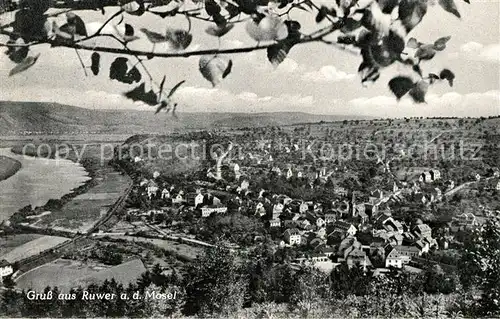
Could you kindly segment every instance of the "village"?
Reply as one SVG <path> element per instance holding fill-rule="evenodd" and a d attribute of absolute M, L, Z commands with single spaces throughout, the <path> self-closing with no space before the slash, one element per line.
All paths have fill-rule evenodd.
<path fill-rule="evenodd" d="M 204 241 L 215 245 L 214 238 L 228 246 L 247 250 L 264 243 L 287 255 L 286 260 L 297 266 L 311 265 L 328 272 L 342 263 L 367 269 L 375 269 L 381 273 L 392 268 L 419 273 L 430 263 L 440 264 L 447 270 L 455 266 L 439 262 L 447 250 L 454 251 L 460 248 L 461 233 L 479 226 L 487 215 L 500 213 L 480 206 L 475 212 L 458 211 L 438 219 L 427 217 L 455 200 L 454 196 L 465 189 L 479 188 L 494 195 L 500 193 L 500 171 L 496 168 L 474 173 L 459 182 L 444 178 L 440 169 L 430 168 L 401 181 L 391 170 L 391 164 L 380 159 L 369 163 L 374 171 L 385 178 L 373 187 L 350 189 L 339 178 L 352 174 L 347 162 L 340 165 L 323 162 L 321 166 L 303 159 L 282 165 L 283 158 L 298 158 L 301 151 L 298 143 L 280 146 L 280 152 L 272 152 L 273 140 L 256 140 L 244 145 L 236 156 L 229 151 L 236 148 L 231 141 L 227 152 L 220 152 L 212 164 L 202 171 L 203 178 L 190 183 L 171 183 L 156 170 L 150 177 L 143 176 L 134 189 L 136 207 L 127 211 L 127 221 L 137 225 L 146 224 L 160 234 Z M 230 216 L 244 216 L 246 221 L 253 221 L 246 234 L 235 234 L 244 230 L 232 230 L 233 222 Z M 207 235 L 211 231 L 216 232 L 223 226 L 229 228 L 219 237 Z M 142 159 L 132 156 L 129 161 L 140 163 Z"/>

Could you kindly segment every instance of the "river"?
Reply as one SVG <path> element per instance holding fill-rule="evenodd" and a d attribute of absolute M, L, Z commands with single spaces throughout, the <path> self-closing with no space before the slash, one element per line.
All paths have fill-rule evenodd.
<path fill-rule="evenodd" d="M 11 152 L 10 148 L 0 148 L 0 155 L 6 156 L 19 161 L 22 165 L 21 169 L 12 176 L 7 179 L 0 182 L 0 222 L 7 219 L 21 208 L 31 204 L 33 207 L 42 206 L 50 199 L 58 199 L 86 182 L 90 178 L 84 168 L 79 164 L 69 160 L 59 159 L 49 159 L 18 155 Z"/>

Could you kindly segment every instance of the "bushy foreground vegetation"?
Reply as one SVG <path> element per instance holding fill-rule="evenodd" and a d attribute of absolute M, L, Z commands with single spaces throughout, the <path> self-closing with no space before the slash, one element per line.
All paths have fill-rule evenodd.
<path fill-rule="evenodd" d="M 450 275 L 445 273 L 438 267 L 432 267 L 419 274 L 392 270 L 384 275 L 340 265 L 329 276 L 313 268 L 296 269 L 288 264 L 275 264 L 273 251 L 258 248 L 249 253 L 251 258 L 243 258 L 223 248 L 211 248 L 190 265 L 184 274 L 172 273 L 167 275 L 157 266 L 143 274 L 135 283 L 126 288 L 113 280 L 97 285 L 93 284 L 84 289 L 78 288 L 70 292 L 76 296 L 70 300 L 58 299 L 59 291 L 57 287 L 46 287 L 45 292 L 52 291 L 54 298 L 50 300 L 29 300 L 25 292 L 8 289 L 3 291 L 0 312 L 3 316 L 30 317 L 52 317 L 135 316 L 156 317 L 164 316 L 239 317 L 253 318 L 262 317 L 284 318 L 293 317 L 405 317 L 493 317 L 499 315 L 499 258 L 500 230 L 498 221 L 490 221 L 472 237 L 458 273 Z M 128 296 L 128 300 L 117 298 L 110 300 L 82 300 L 86 291 L 92 293 L 113 293 L 119 296 L 124 293 Z M 152 298 L 163 294 L 172 298 Z M 132 298 L 135 292 L 140 298 Z"/>

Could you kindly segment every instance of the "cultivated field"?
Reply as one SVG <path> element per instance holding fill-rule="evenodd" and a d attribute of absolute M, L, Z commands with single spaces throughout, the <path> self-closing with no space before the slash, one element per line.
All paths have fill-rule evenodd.
<path fill-rule="evenodd" d="M 9 235 L 0 237 L 0 256 L 2 256 L 8 253 L 17 247 L 36 239 L 37 239 L 44 236 L 43 235 L 35 234 L 17 234 L 13 235 Z"/>
<path fill-rule="evenodd" d="M 66 229 L 76 231 L 85 232 L 90 228 L 102 217 L 106 214 L 109 209 L 119 198 L 124 192 L 128 185 L 129 177 L 113 171 L 110 167 L 105 167 L 99 172 L 100 176 L 95 178 L 95 186 L 90 187 L 88 191 L 75 197 L 58 209 L 52 209 L 50 214 L 43 216 L 33 224 L 39 227 L 48 227 L 56 229 Z"/>
<path fill-rule="evenodd" d="M 60 291 L 67 292 L 72 288 L 76 288 L 79 286 L 86 287 L 92 283 L 100 284 L 107 279 L 110 280 L 114 278 L 117 282 L 122 284 L 126 287 L 131 283 L 135 283 L 137 279 L 146 269 L 143 264 L 138 258 L 113 267 L 108 267 L 100 265 L 65 259 L 59 259 L 41 266 L 19 276 L 16 280 L 16 284 L 18 288 L 27 290 L 32 289 L 36 291 L 42 291 L 45 287 L 57 285 Z"/>
<path fill-rule="evenodd" d="M 68 238 L 53 236 L 43 236 L 27 242 L 21 245 L 16 247 L 0 257 L 0 259 L 4 259 L 11 263 L 33 256 L 38 254 L 44 251 L 52 248 L 56 246 L 69 240 Z"/>

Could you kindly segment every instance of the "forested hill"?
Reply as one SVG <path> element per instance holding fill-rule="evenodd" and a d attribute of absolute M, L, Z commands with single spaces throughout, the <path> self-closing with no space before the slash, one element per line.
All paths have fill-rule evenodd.
<path fill-rule="evenodd" d="M 335 121 L 347 119 L 362 119 L 364 117 L 328 115 L 316 115 L 296 112 L 280 113 L 177 113 L 177 120 L 169 114 L 160 113 L 155 116 L 154 112 L 126 110 L 100 110 L 88 109 L 53 103 L 23 102 L 0 102 L 0 134 L 6 134 L 10 135 L 28 133 L 47 134 L 99 133 L 122 134 L 153 133 L 163 133 L 178 129 L 230 128 L 264 126 L 281 126 L 302 123 L 308 123 L 324 121 Z"/>

